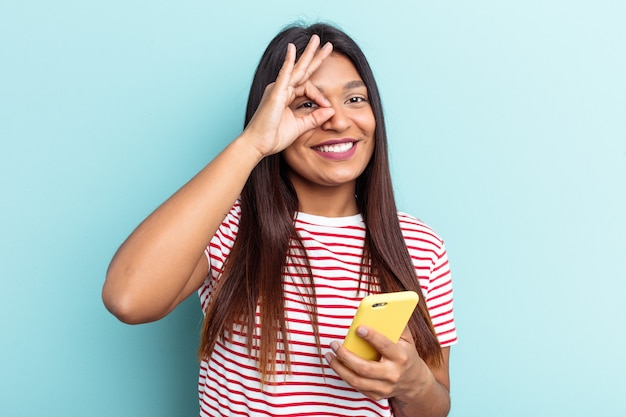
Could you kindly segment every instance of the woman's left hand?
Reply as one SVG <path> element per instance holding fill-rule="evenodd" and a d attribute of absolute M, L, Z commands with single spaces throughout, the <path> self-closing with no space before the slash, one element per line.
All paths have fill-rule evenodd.
<path fill-rule="evenodd" d="M 396 397 L 414 397 L 425 383 L 430 375 L 430 371 L 428 367 L 418 354 L 414 341 L 409 330 L 405 328 L 398 342 L 394 343 L 385 336 L 366 326 L 360 326 L 357 333 L 377 350 L 381 355 L 381 359 L 377 361 L 369 361 L 361 358 L 351 352 L 338 342 L 331 342 L 333 353 L 327 352 L 326 360 L 334 371 L 351 386 L 373 400 Z"/>

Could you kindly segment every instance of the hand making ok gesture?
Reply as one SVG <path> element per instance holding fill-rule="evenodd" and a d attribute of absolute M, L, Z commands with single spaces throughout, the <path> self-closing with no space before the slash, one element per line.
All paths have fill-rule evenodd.
<path fill-rule="evenodd" d="M 300 58 L 296 62 L 296 47 L 290 43 L 286 53 L 285 59 L 275 82 L 270 84 L 266 88 L 260 104 L 242 136 L 246 136 L 253 146 L 257 148 L 262 157 L 277 153 L 288 147 L 292 143 L 302 134 L 320 125 L 333 116 L 334 111 L 319 89 L 310 82 L 309 78 L 332 52 L 332 44 L 328 43 L 319 49 L 320 41 L 318 35 L 313 35 Z M 315 111 L 296 115 L 290 105 L 296 98 L 306 96 L 319 106 Z"/>

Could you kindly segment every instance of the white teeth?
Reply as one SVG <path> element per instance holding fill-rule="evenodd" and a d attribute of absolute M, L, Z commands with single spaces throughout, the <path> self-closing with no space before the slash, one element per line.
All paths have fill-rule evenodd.
<path fill-rule="evenodd" d="M 343 143 L 340 143 L 332 145 L 324 145 L 316 148 L 318 149 L 318 150 L 322 152 L 335 153 L 340 153 L 345 152 L 352 148 L 355 144 L 352 142 L 347 142 Z"/>

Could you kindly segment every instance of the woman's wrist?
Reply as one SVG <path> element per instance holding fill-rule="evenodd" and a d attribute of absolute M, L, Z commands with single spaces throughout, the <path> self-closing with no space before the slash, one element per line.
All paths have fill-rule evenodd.
<path fill-rule="evenodd" d="M 398 416 L 406 417 L 417 416 L 447 416 L 450 406 L 450 399 L 448 390 L 435 377 L 428 367 L 424 364 L 425 374 L 417 379 L 417 383 L 411 385 L 411 388 L 400 393 L 390 400 L 392 404 L 394 411 Z"/>
<path fill-rule="evenodd" d="M 256 166 L 266 155 L 255 143 L 253 135 L 246 131 L 243 131 L 228 147 L 233 147 L 238 155 L 242 158 L 244 158 L 252 163 Z"/>

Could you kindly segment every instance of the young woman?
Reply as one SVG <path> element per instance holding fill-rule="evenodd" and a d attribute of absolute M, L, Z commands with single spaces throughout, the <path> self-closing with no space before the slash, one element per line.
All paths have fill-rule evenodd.
<path fill-rule="evenodd" d="M 349 36 L 332 26 L 317 24 L 308 27 L 292 26 L 274 37 L 259 63 L 250 92 L 244 131 L 196 176 L 155 211 L 127 239 L 111 261 L 102 295 L 107 308 L 123 322 L 139 323 L 162 319 L 190 294 L 198 290 L 205 317 L 200 346 L 201 363 L 199 387 L 201 415 L 420 416 L 446 416 L 449 409 L 449 346 L 457 340 L 452 311 L 452 284 L 443 240 L 419 220 L 396 210 L 389 171 L 386 133 L 379 94 L 370 68 L 361 50 Z M 381 361 L 368 361 L 355 356 L 341 345 L 359 301 L 369 293 L 415 290 L 421 300 L 398 344 L 364 325 L 358 333 L 381 353 Z"/>

